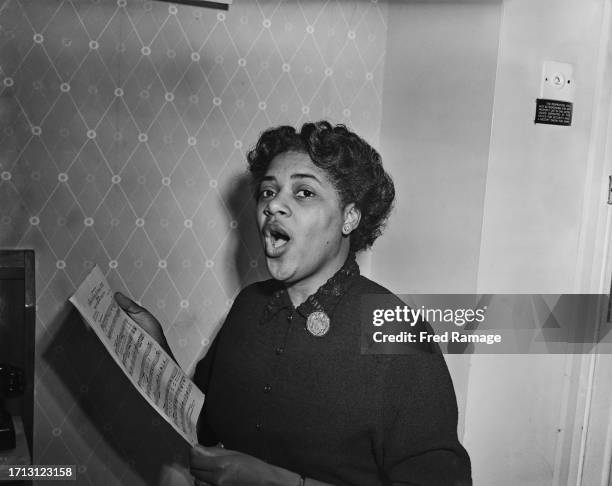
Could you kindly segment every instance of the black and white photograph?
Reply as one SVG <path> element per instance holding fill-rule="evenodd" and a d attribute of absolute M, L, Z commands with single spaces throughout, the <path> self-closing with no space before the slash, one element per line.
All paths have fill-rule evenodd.
<path fill-rule="evenodd" d="M 0 0 L 0 484 L 99 486 L 612 486 L 612 0 Z"/>

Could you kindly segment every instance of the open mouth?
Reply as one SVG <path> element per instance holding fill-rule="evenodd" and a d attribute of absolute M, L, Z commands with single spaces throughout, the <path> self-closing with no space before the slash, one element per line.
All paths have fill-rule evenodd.
<path fill-rule="evenodd" d="M 264 227 L 264 235 L 266 250 L 269 256 L 279 256 L 287 245 L 291 239 L 287 231 L 278 224 L 272 223 Z"/>
<path fill-rule="evenodd" d="M 283 231 L 279 229 L 275 229 L 270 231 L 270 236 L 272 240 L 272 244 L 273 248 L 279 248 L 287 243 L 290 239 L 288 235 Z"/>

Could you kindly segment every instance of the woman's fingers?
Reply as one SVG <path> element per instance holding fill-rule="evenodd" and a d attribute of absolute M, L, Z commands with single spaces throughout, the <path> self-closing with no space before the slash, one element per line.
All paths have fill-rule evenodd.
<path fill-rule="evenodd" d="M 131 299 L 120 292 L 115 292 L 114 296 L 117 303 L 123 310 L 130 314 L 135 314 L 140 313 L 146 310 L 137 304 Z"/>
<path fill-rule="evenodd" d="M 221 484 L 229 486 L 261 485 L 276 484 L 295 484 L 299 477 L 293 472 L 273 466 L 257 458 L 240 452 L 217 447 L 203 447 L 198 445 L 191 449 L 190 455 L 192 475 L 200 481 L 208 482 L 217 485 Z"/>
<path fill-rule="evenodd" d="M 171 352 L 166 341 L 161 324 L 159 322 L 149 311 L 135 302 L 131 299 L 120 292 L 115 292 L 114 297 L 118 305 L 143 329 L 150 335 L 171 355 Z"/>
<path fill-rule="evenodd" d="M 195 479 L 212 485 L 216 485 L 222 477 L 226 480 L 233 480 L 232 474 L 227 468 L 231 469 L 232 456 L 237 457 L 242 455 L 234 451 L 230 451 L 219 447 L 204 447 L 198 444 L 190 450 L 190 466 L 191 472 Z M 235 484 L 230 482 L 229 484 Z"/>
<path fill-rule="evenodd" d="M 205 456 L 201 456 L 195 461 L 193 455 L 190 468 L 191 473 L 196 481 L 196 485 L 202 484 L 205 485 L 209 484 L 216 485 L 219 477 L 220 465 L 215 462 L 217 458 L 213 458 Z"/>
<path fill-rule="evenodd" d="M 190 456 L 191 469 L 208 470 L 213 470 L 222 467 L 221 461 L 224 456 L 233 455 L 232 451 L 228 451 L 218 447 L 205 447 L 198 444 L 191 449 Z"/>

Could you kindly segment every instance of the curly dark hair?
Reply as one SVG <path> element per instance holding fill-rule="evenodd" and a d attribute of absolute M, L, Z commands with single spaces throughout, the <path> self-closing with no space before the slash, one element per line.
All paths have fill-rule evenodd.
<path fill-rule="evenodd" d="M 285 152 L 298 152 L 307 154 L 315 165 L 325 171 L 338 192 L 342 205 L 354 203 L 361 213 L 360 225 L 351 233 L 351 250 L 355 252 L 369 248 L 381 234 L 392 207 L 395 195 L 393 180 L 384 170 L 379 153 L 360 137 L 343 125 L 333 125 L 326 121 L 320 121 L 315 123 L 305 123 L 298 133 L 293 126 L 281 126 L 269 129 L 262 133 L 256 145 L 247 153 L 247 160 L 254 184 L 257 188 L 274 157 Z"/>

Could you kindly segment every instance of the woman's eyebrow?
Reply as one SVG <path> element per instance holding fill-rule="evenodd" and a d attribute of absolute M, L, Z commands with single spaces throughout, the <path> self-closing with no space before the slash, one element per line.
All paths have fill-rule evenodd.
<path fill-rule="evenodd" d="M 300 179 L 305 178 L 312 179 L 321 184 L 321 182 L 315 175 L 308 173 L 295 173 L 297 174 L 293 174 L 289 177 L 292 179 Z"/>

